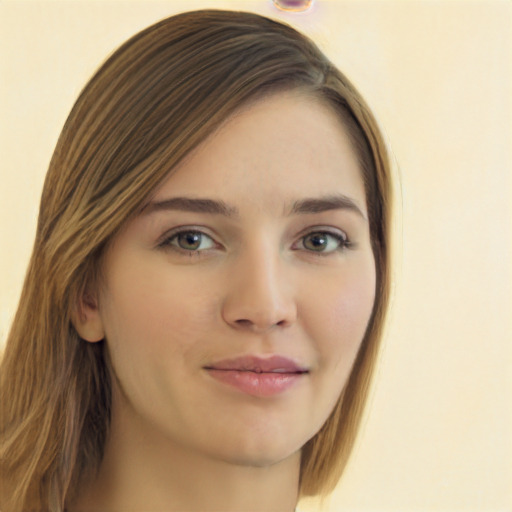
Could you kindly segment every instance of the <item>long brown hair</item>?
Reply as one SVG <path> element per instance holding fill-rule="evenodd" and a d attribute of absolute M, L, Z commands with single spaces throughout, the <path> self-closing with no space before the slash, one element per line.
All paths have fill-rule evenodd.
<path fill-rule="evenodd" d="M 389 293 L 389 225 L 391 202 L 389 164 L 383 140 L 371 112 L 355 88 L 306 37 L 290 27 L 255 14 L 212 10 L 180 14 L 160 21 L 129 39 L 105 62 L 82 91 L 65 124 L 50 163 L 41 200 L 35 243 L 16 316 L 9 334 L 0 372 L 0 475 L 9 494 L 0 498 L 5 511 L 64 509 L 86 476 L 99 467 L 110 420 L 111 386 L 104 343 L 83 343 L 70 321 L 82 300 L 87 287 L 95 282 L 105 246 L 177 164 L 235 110 L 257 96 L 283 89 L 300 89 L 324 100 L 338 113 L 348 132 L 359 159 L 366 190 L 372 244 L 377 268 L 377 290 L 373 313 L 356 361 L 342 396 L 324 426 L 302 449 L 300 495 L 324 494 L 333 489 L 346 463 L 357 432 L 380 339 Z"/>

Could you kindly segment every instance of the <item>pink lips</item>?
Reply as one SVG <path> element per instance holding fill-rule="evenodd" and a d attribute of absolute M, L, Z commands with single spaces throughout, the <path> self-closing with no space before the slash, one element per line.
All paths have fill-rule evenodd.
<path fill-rule="evenodd" d="M 302 379 L 308 372 L 307 368 L 301 367 L 289 358 L 278 356 L 272 356 L 268 358 L 263 358 L 256 356 L 245 356 L 236 358 L 219 361 L 204 368 L 213 378 L 223 383 L 234 387 L 243 392 L 254 396 L 269 397 L 284 392 Z"/>

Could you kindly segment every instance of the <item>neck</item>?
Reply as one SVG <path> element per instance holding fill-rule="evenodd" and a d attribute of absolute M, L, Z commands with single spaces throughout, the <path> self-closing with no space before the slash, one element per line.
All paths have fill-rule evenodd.
<path fill-rule="evenodd" d="M 123 415 L 114 413 L 109 437 L 105 449 L 105 453 L 97 476 L 82 489 L 77 500 L 68 510 L 75 512 L 90 510 L 101 510 L 106 512 L 151 510 L 155 512 L 196 511 L 240 512 L 244 511 L 293 512 L 297 503 L 300 463 L 300 452 L 272 465 L 260 466 L 214 458 L 175 443 L 154 430 L 150 432 L 147 425 L 142 426 L 133 421 L 123 421 Z"/>

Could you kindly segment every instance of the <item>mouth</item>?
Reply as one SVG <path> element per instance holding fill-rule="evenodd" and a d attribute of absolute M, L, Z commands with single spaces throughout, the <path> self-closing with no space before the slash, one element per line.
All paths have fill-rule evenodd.
<path fill-rule="evenodd" d="M 254 356 L 245 356 L 232 359 L 225 359 L 203 367 L 209 375 L 219 382 L 246 394 L 259 397 L 269 397 L 283 393 L 304 379 L 309 373 L 309 369 L 296 363 L 288 358 L 277 355 L 265 358 Z"/>
<path fill-rule="evenodd" d="M 295 363 L 292 359 L 282 356 L 274 355 L 270 357 L 262 357 L 249 355 L 235 358 L 222 360 L 204 367 L 205 369 L 209 369 L 223 371 L 249 371 L 255 373 L 308 373 L 308 368 Z"/>

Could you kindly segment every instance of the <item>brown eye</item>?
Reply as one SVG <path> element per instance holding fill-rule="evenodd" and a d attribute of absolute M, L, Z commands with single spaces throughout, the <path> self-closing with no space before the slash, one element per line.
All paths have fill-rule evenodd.
<path fill-rule="evenodd" d="M 215 244 L 211 237 L 199 231 L 188 230 L 190 231 L 183 231 L 176 233 L 167 239 L 164 243 L 165 246 L 169 246 L 186 251 L 193 252 L 199 252 L 204 250 L 213 248 Z"/>
<path fill-rule="evenodd" d="M 340 235 L 327 232 L 315 232 L 307 235 L 302 238 L 302 244 L 305 249 L 313 252 L 330 253 L 346 246 L 348 241 Z"/>
<path fill-rule="evenodd" d="M 195 232 L 188 232 L 186 233 L 182 233 L 177 236 L 177 242 L 180 248 L 188 250 L 196 250 L 200 247 L 202 239 L 202 234 Z"/>

